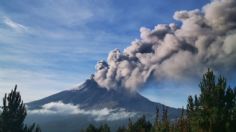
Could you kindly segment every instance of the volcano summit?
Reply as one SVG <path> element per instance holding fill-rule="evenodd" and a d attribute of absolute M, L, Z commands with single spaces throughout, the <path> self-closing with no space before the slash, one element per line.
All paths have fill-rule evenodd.
<path fill-rule="evenodd" d="M 122 88 L 123 90 L 118 90 L 108 89 L 101 87 L 97 84 L 95 80 L 91 79 L 88 79 L 81 85 L 76 88 L 70 90 L 66 90 L 58 93 L 39 100 L 31 102 L 27 104 L 29 109 L 39 109 L 44 105 L 53 102 L 63 102 L 64 104 L 68 104 L 79 105 L 80 109 L 91 110 L 97 110 L 105 108 L 112 109 L 117 109 L 121 108 L 127 110 L 125 111 L 134 112 L 145 114 L 153 114 L 155 111 L 156 106 L 160 109 L 162 108 L 162 104 L 154 102 L 151 101 L 141 95 L 137 92 L 131 92 L 127 91 Z M 181 110 L 170 107 L 168 107 L 170 118 L 174 118 L 177 117 L 180 111 Z"/>

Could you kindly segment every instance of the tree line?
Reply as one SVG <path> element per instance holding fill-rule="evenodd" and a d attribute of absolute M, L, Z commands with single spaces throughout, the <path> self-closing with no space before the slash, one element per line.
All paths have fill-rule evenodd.
<path fill-rule="evenodd" d="M 208 70 L 203 76 L 199 84 L 200 91 L 200 95 L 189 96 L 187 100 L 187 104 L 186 109 L 183 109 L 179 118 L 175 120 L 169 120 L 168 115 L 168 108 L 163 106 L 162 110 L 160 115 L 160 109 L 156 108 L 155 120 L 152 123 L 143 116 L 134 121 L 133 122 L 130 118 L 126 126 L 122 126 L 117 129 L 117 132 L 236 132 L 236 88 L 231 88 L 224 77 L 220 76 L 217 79 L 212 70 Z M 14 90 L 10 93 L 3 98 L 3 106 L 1 107 L 0 120 L 0 132 L 42 132 L 39 126 L 35 124 L 28 126 L 23 123 L 25 118 L 27 114 L 26 108 L 21 98 L 20 93 L 16 91 L 17 85 Z M 111 131 L 110 127 L 106 124 L 96 127 L 92 123 L 88 127 L 79 131 L 86 132 L 109 132 Z"/>

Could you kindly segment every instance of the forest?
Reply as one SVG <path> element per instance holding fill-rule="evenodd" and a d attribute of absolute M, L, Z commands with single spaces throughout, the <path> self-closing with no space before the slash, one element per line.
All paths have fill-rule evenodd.
<path fill-rule="evenodd" d="M 142 116 L 136 120 L 129 119 L 127 126 L 120 126 L 117 130 L 117 132 L 236 132 L 236 89 L 234 86 L 233 88 L 228 85 L 226 80 L 223 76 L 216 77 L 212 70 L 208 69 L 208 70 L 202 77 L 199 84 L 200 94 L 195 96 L 190 95 L 187 100 L 187 104 L 186 109 L 182 108 L 182 112 L 178 119 L 173 120 L 168 118 L 168 108 L 163 106 L 162 108 L 156 108 L 155 120 L 151 122 L 144 117 L 146 116 Z M 3 105 L 0 111 L 0 132 L 41 132 L 40 126 L 36 124 L 28 125 L 24 124 L 24 121 L 27 115 L 27 109 L 21 98 L 20 94 L 17 90 L 17 85 L 14 90 L 13 90 L 3 98 Z M 87 127 L 77 131 L 84 132 L 111 132 L 110 127 L 106 124 L 97 127 L 91 124 Z"/>

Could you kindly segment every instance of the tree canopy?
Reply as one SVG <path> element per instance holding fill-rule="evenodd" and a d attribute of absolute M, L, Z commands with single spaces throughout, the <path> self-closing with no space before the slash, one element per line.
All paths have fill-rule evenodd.
<path fill-rule="evenodd" d="M 35 124 L 32 125 L 28 127 L 28 126 L 24 124 L 24 121 L 26 117 L 27 113 L 25 105 L 22 100 L 19 92 L 17 92 L 17 84 L 14 89 L 9 94 L 5 94 L 5 96 L 3 99 L 3 104 L 0 116 L 0 132 L 39 132 L 41 131 L 39 127 Z"/>

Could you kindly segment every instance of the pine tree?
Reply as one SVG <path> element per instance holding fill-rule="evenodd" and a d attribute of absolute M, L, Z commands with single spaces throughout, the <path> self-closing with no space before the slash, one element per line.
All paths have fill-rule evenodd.
<path fill-rule="evenodd" d="M 189 96 L 188 98 L 187 111 L 189 115 L 192 111 L 193 111 L 194 107 L 193 99 L 192 96 Z"/>
<path fill-rule="evenodd" d="M 3 124 L 2 125 L 2 130 L 7 132 L 8 131 L 15 132 L 19 132 L 23 130 L 24 126 L 23 122 L 26 116 L 26 110 L 25 106 L 22 101 L 19 92 L 16 92 L 17 85 L 14 90 L 12 90 L 10 94 L 9 93 L 8 97 L 6 93 L 5 96 L 3 100 L 3 110 L 1 115 L 2 115 Z"/>
<path fill-rule="evenodd" d="M 0 132 L 31 132 L 36 131 L 34 132 L 39 132 L 41 131 L 39 127 L 34 124 L 32 126 L 28 127 L 24 124 L 24 120 L 27 114 L 26 108 L 21 98 L 20 93 L 16 91 L 17 89 L 17 84 L 14 89 L 14 91 L 13 89 L 9 95 L 5 94 L 5 96 L 3 99 L 3 103 L 2 112 L 0 116 L 1 120 L 0 128 Z"/>
<path fill-rule="evenodd" d="M 231 132 L 236 130 L 235 127 L 235 115 L 234 110 L 236 106 L 235 102 L 236 94 L 235 94 L 233 89 L 229 87 L 227 89 L 227 83 L 225 78 L 221 76 L 219 77 L 217 81 L 216 82 L 216 78 L 213 72 L 214 71 L 208 70 L 208 72 L 204 74 L 202 79 L 199 85 L 201 91 L 199 96 L 195 96 L 194 100 L 191 96 L 190 96 L 188 100 L 187 110 L 188 114 L 187 113 L 188 117 L 191 127 L 191 131 L 218 132 L 227 131 Z"/>
<path fill-rule="evenodd" d="M 90 123 L 86 130 L 86 132 L 98 132 L 97 128 L 93 125 L 91 124 Z"/>
<path fill-rule="evenodd" d="M 155 132 L 156 132 L 160 131 L 160 127 L 159 114 L 159 109 L 160 108 L 156 107 L 156 115 L 153 126 L 152 131 Z"/>
<path fill-rule="evenodd" d="M 170 130 L 170 124 L 168 118 L 168 108 L 163 105 L 163 109 L 162 120 L 162 124 L 161 131 L 164 132 L 169 132 Z"/>
<path fill-rule="evenodd" d="M 173 122 L 172 125 L 172 130 L 170 131 L 177 132 L 189 132 L 191 131 L 189 122 L 188 115 L 184 113 L 186 113 L 186 110 L 183 108 L 182 108 L 180 117 L 178 118 L 177 122 Z M 174 125 L 174 129 L 173 127 Z"/>
<path fill-rule="evenodd" d="M 145 116 L 144 115 L 138 119 L 133 125 L 133 129 L 132 132 L 150 132 L 152 127 L 152 124 L 148 121 L 147 121 Z"/>
<path fill-rule="evenodd" d="M 110 127 L 106 124 L 104 124 L 100 126 L 99 131 L 100 132 L 110 132 Z"/>
<path fill-rule="evenodd" d="M 3 122 L 2 122 L 2 117 L 0 112 L 0 132 L 2 132 L 3 131 L 2 128 L 3 128 Z M 0 111 L 1 112 L 1 111 Z"/>
<path fill-rule="evenodd" d="M 123 126 L 121 128 L 120 126 L 117 130 L 117 132 L 127 132 L 126 128 Z"/>
<path fill-rule="evenodd" d="M 133 132 L 133 124 L 130 118 L 129 117 L 128 124 L 127 132 Z"/>

